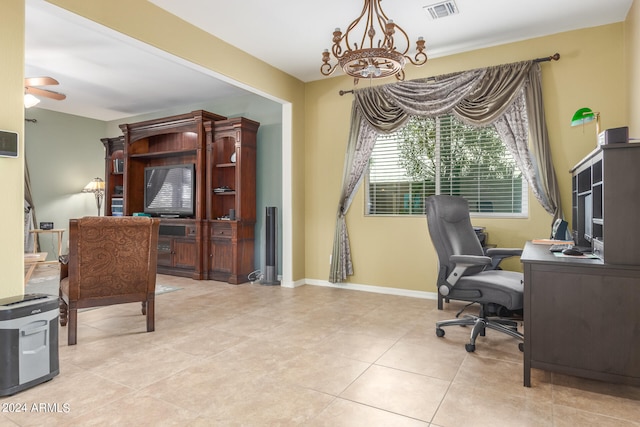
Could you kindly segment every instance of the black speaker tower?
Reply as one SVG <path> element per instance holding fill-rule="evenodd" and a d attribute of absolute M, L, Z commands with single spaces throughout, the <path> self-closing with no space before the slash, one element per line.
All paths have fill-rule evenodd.
<path fill-rule="evenodd" d="M 277 207 L 266 207 L 265 236 L 265 255 L 266 259 L 265 266 L 265 273 L 261 285 L 279 285 L 280 281 L 277 278 L 277 215 Z"/>

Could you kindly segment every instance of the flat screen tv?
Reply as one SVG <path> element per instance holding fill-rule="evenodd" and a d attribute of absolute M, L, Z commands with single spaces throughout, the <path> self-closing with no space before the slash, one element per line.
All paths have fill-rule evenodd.
<path fill-rule="evenodd" d="M 194 215 L 195 211 L 195 204 L 194 200 L 195 188 L 195 164 L 183 164 L 181 165 L 156 166 L 146 167 L 144 171 L 144 212 L 153 216 L 176 217 L 189 217 Z"/>

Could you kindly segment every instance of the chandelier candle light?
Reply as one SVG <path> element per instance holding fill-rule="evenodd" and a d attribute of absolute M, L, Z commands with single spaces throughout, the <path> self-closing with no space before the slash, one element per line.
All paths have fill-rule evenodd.
<path fill-rule="evenodd" d="M 407 60 L 415 65 L 420 66 L 427 62 L 427 56 L 425 52 L 425 40 L 420 36 L 416 43 L 416 53 L 413 58 L 407 55 L 410 47 L 409 39 L 405 31 L 386 16 L 381 7 L 381 0 L 365 0 L 361 14 L 348 27 L 344 35 L 338 27 L 333 33 L 333 45 L 330 53 L 326 48 L 322 55 L 321 73 L 326 76 L 331 75 L 339 65 L 347 75 L 353 76 L 356 84 L 360 78 L 383 78 L 395 75 L 398 80 L 404 80 L 404 67 Z M 356 31 L 363 32 L 358 46 Z M 338 63 L 331 64 L 331 52 Z M 355 43 L 350 42 L 350 38 L 355 39 Z"/>

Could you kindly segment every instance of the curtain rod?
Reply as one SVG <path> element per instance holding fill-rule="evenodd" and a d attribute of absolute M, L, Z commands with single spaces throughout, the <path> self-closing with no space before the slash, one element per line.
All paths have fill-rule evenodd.
<path fill-rule="evenodd" d="M 559 53 L 554 53 L 556 54 L 546 57 L 544 57 L 533 59 L 532 62 L 536 63 L 553 61 L 557 61 L 561 58 Z M 346 90 L 340 90 L 338 95 L 342 96 L 349 93 L 353 93 L 354 91 L 355 90 L 350 90 L 344 91 Z"/>

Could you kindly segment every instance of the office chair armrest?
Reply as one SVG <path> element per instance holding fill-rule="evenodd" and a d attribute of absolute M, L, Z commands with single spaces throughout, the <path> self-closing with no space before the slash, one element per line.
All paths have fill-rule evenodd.
<path fill-rule="evenodd" d="M 486 255 L 490 257 L 500 256 L 502 257 L 515 256 L 519 256 L 523 253 L 521 248 L 488 248 L 486 251 Z"/>
<path fill-rule="evenodd" d="M 491 257 L 492 260 L 491 267 L 492 270 L 498 269 L 500 263 L 504 259 L 514 256 L 519 256 L 523 253 L 521 248 L 489 248 L 485 251 L 487 256 Z"/>
<path fill-rule="evenodd" d="M 449 259 L 451 263 L 457 264 L 465 264 L 467 267 L 487 265 L 491 263 L 491 258 L 488 256 L 466 255 L 451 255 Z"/>
<path fill-rule="evenodd" d="M 492 261 L 491 257 L 485 256 L 461 255 L 453 255 L 449 257 L 451 264 L 456 264 L 453 270 L 446 280 L 449 286 L 440 286 L 440 293 L 445 296 L 448 295 L 450 289 L 451 289 L 470 267 L 490 265 Z"/>

